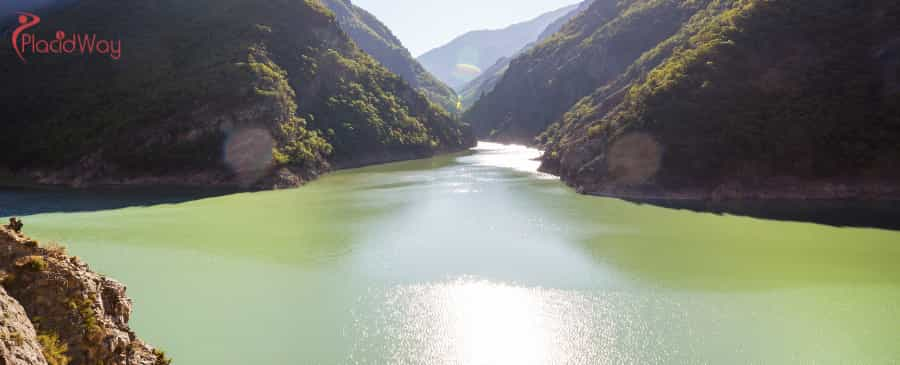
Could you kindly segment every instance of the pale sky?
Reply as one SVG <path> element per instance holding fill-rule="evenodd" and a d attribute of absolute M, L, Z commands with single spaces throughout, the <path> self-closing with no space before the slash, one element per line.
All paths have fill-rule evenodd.
<path fill-rule="evenodd" d="M 491 29 L 499 29 L 515 23 L 528 20 L 547 12 L 580 2 L 579 0 L 350 0 L 355 4 L 372 13 L 390 28 L 415 57 L 444 44 L 456 37 L 472 30 Z"/>

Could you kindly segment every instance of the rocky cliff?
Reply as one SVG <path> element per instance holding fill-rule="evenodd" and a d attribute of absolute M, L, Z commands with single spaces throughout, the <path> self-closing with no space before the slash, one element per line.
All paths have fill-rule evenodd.
<path fill-rule="evenodd" d="M 35 364 L 64 365 L 114 364 L 119 365 L 164 365 L 170 362 L 163 353 L 140 340 L 127 324 L 132 311 L 132 303 L 125 293 L 125 285 L 92 272 L 86 264 L 76 257 L 67 256 L 60 247 L 51 245 L 45 246 L 17 232 L 13 226 L 2 226 L 0 230 L 0 277 L 2 284 L 0 291 L 0 305 L 4 313 L 0 330 L 0 363 L 28 365 Z"/>
<path fill-rule="evenodd" d="M 0 287 L 0 312 L 2 316 L 0 320 L 0 363 L 7 365 L 46 365 L 47 361 L 44 356 L 35 330 L 23 307 L 14 298 L 10 297 L 3 287 Z"/>

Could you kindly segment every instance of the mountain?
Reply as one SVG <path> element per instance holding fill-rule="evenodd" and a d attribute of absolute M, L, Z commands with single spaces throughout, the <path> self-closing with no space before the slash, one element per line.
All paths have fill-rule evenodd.
<path fill-rule="evenodd" d="M 357 45 L 391 71 L 405 80 L 412 86 L 425 94 L 432 101 L 440 105 L 453 114 L 457 112 L 458 97 L 453 90 L 426 71 L 386 26 L 373 15 L 353 4 L 348 0 L 320 0 L 334 12 L 340 26 Z"/>
<path fill-rule="evenodd" d="M 530 43 L 510 57 L 502 57 L 493 65 L 486 69 L 474 79 L 465 84 L 460 90 L 459 94 L 461 101 L 461 106 L 463 110 L 470 108 L 481 96 L 490 92 L 502 77 L 509 66 L 510 61 L 514 58 L 530 49 L 548 39 L 557 32 L 569 21 L 582 12 L 587 9 L 590 4 L 593 0 L 587 0 L 577 5 L 577 7 L 555 21 L 545 28 L 535 41 Z"/>
<path fill-rule="evenodd" d="M 561 118 L 575 103 L 595 90 L 617 79 L 644 54 L 676 34 L 691 18 L 717 3 L 712 1 L 634 0 L 621 2 L 609 0 L 596 0 L 591 6 L 549 39 L 511 61 L 508 71 L 492 92 L 480 99 L 466 114 L 466 119 L 475 121 L 476 134 L 500 140 L 530 143 L 551 124 Z M 725 6 L 708 11 L 721 12 Z"/>
<path fill-rule="evenodd" d="M 504 141 L 539 143 L 545 147 L 542 169 L 555 173 L 582 192 L 643 198 L 874 198 L 900 195 L 900 107 L 900 3 L 884 0 L 865 2 L 841 0 L 814 1 L 720 0 L 684 1 L 660 0 L 597 0 L 586 12 L 571 21 L 547 41 L 512 61 L 503 79 L 465 114 L 479 136 Z"/>
<path fill-rule="evenodd" d="M 512 58 L 508 57 L 503 57 L 493 65 L 486 69 L 474 79 L 470 81 L 460 88 L 459 94 L 460 102 L 460 108 L 464 111 L 470 108 L 483 96 L 491 91 L 502 78 L 508 68 Z"/>
<path fill-rule="evenodd" d="M 567 13 L 551 23 L 541 32 L 536 41 L 531 42 L 526 48 L 527 49 L 532 47 L 548 39 L 562 29 L 564 25 L 583 12 L 588 9 L 594 0 L 585 0 L 572 7 L 566 9 L 570 9 Z"/>
<path fill-rule="evenodd" d="M 432 50 L 417 58 L 427 70 L 444 82 L 457 90 L 476 77 L 502 57 L 509 57 L 537 38 L 551 23 L 575 9 L 577 5 L 573 5 L 550 12 L 528 21 L 512 25 L 501 30 L 483 30 L 470 32 L 456 38 L 447 44 Z"/>
<path fill-rule="evenodd" d="M 358 48 L 339 27 L 333 13 L 314 0 L 197 0 L 193 1 L 85 0 L 46 14 L 34 30 L 38 39 L 54 39 L 57 30 L 65 30 L 62 35 L 93 34 L 121 43 L 120 59 L 98 54 L 26 54 L 27 65 L 7 46 L 0 51 L 1 98 L 6 105 L 0 143 L 6 149 L 0 158 L 0 172 L 45 183 L 238 185 L 244 187 L 295 186 L 331 168 L 424 157 L 473 145 L 469 130 Z"/>

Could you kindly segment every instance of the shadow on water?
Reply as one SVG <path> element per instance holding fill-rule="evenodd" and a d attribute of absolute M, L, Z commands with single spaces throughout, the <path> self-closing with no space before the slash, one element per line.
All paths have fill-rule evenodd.
<path fill-rule="evenodd" d="M 549 183 L 539 183 L 540 193 L 529 195 L 547 222 L 560 222 L 554 233 L 602 267 L 609 268 L 641 287 L 716 293 L 733 292 L 755 292 L 786 289 L 846 288 L 880 286 L 900 287 L 900 271 L 896 264 L 900 254 L 900 230 L 859 228 L 860 227 L 897 227 L 887 220 L 898 211 L 896 204 L 841 202 L 844 204 L 809 202 L 778 205 L 768 201 L 769 210 L 749 210 L 755 204 L 747 204 L 740 210 L 719 207 L 640 203 L 611 198 L 582 196 Z M 840 220 L 842 212 L 851 218 Z M 875 212 L 878 219 L 869 218 Z"/>
<path fill-rule="evenodd" d="M 366 166 L 337 171 L 334 175 L 351 175 L 369 173 L 375 172 L 383 174 L 387 173 L 408 172 L 423 172 L 451 166 L 458 165 L 458 158 L 476 154 L 471 150 L 464 151 L 441 155 L 428 158 L 393 162 L 389 163 Z"/>
<path fill-rule="evenodd" d="M 667 208 L 687 210 L 702 213 L 725 214 L 771 220 L 813 223 L 836 227 L 855 228 L 868 228 L 894 230 L 900 230 L 900 201 L 823 200 L 776 200 L 754 201 L 719 201 L 697 200 L 666 200 L 660 199 L 642 200 L 624 199 L 629 202 L 641 205 L 646 204 Z"/>
<path fill-rule="evenodd" d="M 174 204 L 238 193 L 235 190 L 167 187 L 109 187 L 86 189 L 76 189 L 45 187 L 9 188 L 0 188 L 0 217 L 21 216 L 49 213 L 91 212 L 132 207 L 145 207 L 166 204 Z"/>
<path fill-rule="evenodd" d="M 240 193 L 237 189 L 219 188 L 183 187 L 159 186 L 161 187 L 108 186 L 85 189 L 76 189 L 59 187 L 30 185 L 24 186 L 9 185 L 0 187 L 0 218 L 15 216 L 23 216 L 48 213 L 92 212 L 133 207 L 146 207 L 165 204 L 176 204 Z M 427 159 L 415 160 L 343 170 L 327 175 L 331 179 L 339 181 L 351 179 L 356 175 L 374 172 L 383 173 L 391 173 L 430 170 L 454 165 L 457 157 L 471 155 L 471 150 Z M 365 186 L 366 189 L 376 189 L 380 187 Z M 397 183 L 400 188 L 405 183 Z"/>

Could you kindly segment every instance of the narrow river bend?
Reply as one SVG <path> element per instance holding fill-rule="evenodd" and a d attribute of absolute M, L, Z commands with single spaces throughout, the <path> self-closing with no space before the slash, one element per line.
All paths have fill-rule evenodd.
<path fill-rule="evenodd" d="M 483 143 L 471 153 L 338 172 L 296 190 L 238 194 L 167 204 L 25 216 L 26 232 L 42 240 L 63 242 L 94 269 L 125 282 L 136 305 L 132 325 L 147 342 L 160 345 L 181 365 L 390 364 L 566 364 L 730 363 L 739 357 L 749 363 L 890 363 L 900 359 L 900 232 L 843 228 L 690 212 L 577 195 L 554 178 L 536 173 L 536 150 Z M 45 206 L 65 203 L 66 197 L 43 198 L 37 194 L 17 202 Z"/>

